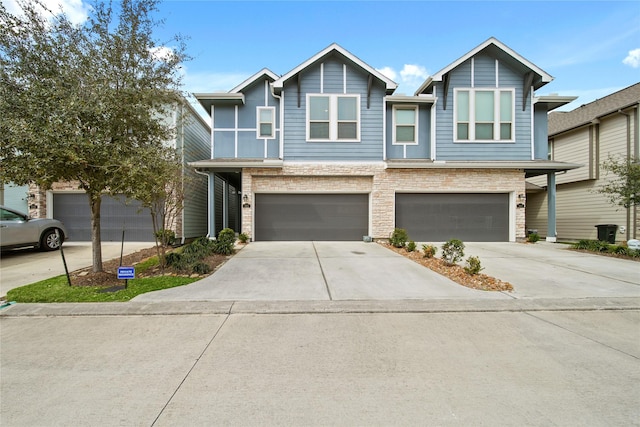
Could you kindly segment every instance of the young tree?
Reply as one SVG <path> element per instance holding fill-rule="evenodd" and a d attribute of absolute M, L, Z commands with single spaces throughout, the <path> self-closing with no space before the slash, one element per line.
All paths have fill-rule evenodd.
<path fill-rule="evenodd" d="M 157 9 L 158 0 L 121 0 L 116 12 L 110 3 L 96 3 L 86 23 L 80 26 L 72 25 L 65 15 L 49 12 L 40 0 L 23 0 L 20 4 L 23 14 L 17 16 L 10 14 L 0 2 L 0 162 L 0 181 L 22 183 L 34 182 L 44 188 L 58 181 L 75 181 L 87 193 L 90 205 L 94 272 L 102 271 L 100 224 L 101 197 L 105 194 L 128 194 L 135 185 L 135 171 L 143 159 L 162 155 L 164 141 L 170 140 L 175 130 L 165 119 L 168 110 L 181 101 L 179 66 L 186 59 L 185 46 L 180 37 L 174 37 L 174 49 L 164 49 L 153 39 L 152 30 L 162 23 L 151 16 Z"/>
<path fill-rule="evenodd" d="M 627 208 L 640 205 L 640 163 L 636 162 L 631 158 L 626 158 L 614 157 L 610 155 L 607 160 L 602 163 L 602 167 L 606 171 L 607 175 L 613 175 L 611 180 L 605 182 L 601 187 L 596 190 L 597 192 L 605 195 L 612 204 L 621 206 Z"/>

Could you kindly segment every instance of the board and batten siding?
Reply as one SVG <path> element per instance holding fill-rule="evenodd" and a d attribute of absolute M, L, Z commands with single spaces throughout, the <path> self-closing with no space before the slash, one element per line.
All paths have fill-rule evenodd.
<path fill-rule="evenodd" d="M 447 110 L 444 109 L 443 94 L 443 83 L 435 84 L 436 96 L 441 100 L 437 103 L 436 124 L 436 160 L 531 160 L 532 123 L 531 100 L 531 94 L 527 97 L 525 110 L 523 112 L 523 75 L 514 71 L 503 61 L 498 61 L 494 58 L 485 54 L 479 54 L 466 61 L 450 72 L 450 80 L 447 101 Z M 515 142 L 454 142 L 454 132 L 455 88 L 495 88 L 514 89 L 514 110 Z M 496 86 L 496 64 L 498 64 L 498 83 Z"/>
<path fill-rule="evenodd" d="M 284 160 L 309 161 L 372 161 L 383 160 L 383 98 L 385 94 L 384 84 L 374 78 L 370 101 L 370 108 L 367 108 L 367 96 L 368 74 L 347 61 L 342 61 L 337 54 L 310 67 L 298 76 L 300 80 L 300 104 L 298 108 L 298 91 L 296 79 L 292 79 L 285 84 L 283 92 L 285 114 L 284 127 Z M 307 94 L 320 94 L 318 93 L 335 94 L 360 94 L 360 142 L 307 142 L 306 137 L 306 110 Z"/>
<path fill-rule="evenodd" d="M 217 106 L 213 108 L 214 125 L 213 134 L 213 147 L 214 158 L 245 158 L 258 159 L 279 157 L 279 115 L 278 100 L 273 97 L 270 90 L 268 79 L 261 79 L 244 89 L 245 103 L 237 106 L 231 105 Z M 275 138 L 257 138 L 257 107 L 275 107 Z"/>

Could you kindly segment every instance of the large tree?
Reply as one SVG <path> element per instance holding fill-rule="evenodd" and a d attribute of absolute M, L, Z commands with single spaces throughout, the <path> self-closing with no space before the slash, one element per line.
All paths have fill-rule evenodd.
<path fill-rule="evenodd" d="M 163 119 L 182 101 L 180 94 L 180 65 L 187 58 L 184 44 L 179 35 L 166 42 L 173 44 L 170 50 L 153 38 L 153 30 L 162 23 L 153 17 L 159 0 L 122 0 L 117 7 L 100 2 L 94 4 L 88 20 L 82 25 L 74 26 L 63 13 L 49 11 L 40 0 L 22 0 L 20 4 L 23 14 L 11 15 L 0 2 L 0 160 L 0 181 L 22 184 L 32 182 L 48 189 L 56 181 L 75 181 L 87 193 L 91 211 L 93 258 L 93 272 L 102 271 L 100 224 L 101 197 L 105 194 L 130 194 L 141 174 L 135 171 L 163 157 L 164 143 L 172 138 L 175 131 L 171 122 Z"/>

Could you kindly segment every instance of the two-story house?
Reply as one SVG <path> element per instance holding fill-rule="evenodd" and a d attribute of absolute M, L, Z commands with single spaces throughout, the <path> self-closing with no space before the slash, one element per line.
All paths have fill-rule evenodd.
<path fill-rule="evenodd" d="M 618 225 L 615 241 L 624 241 L 638 238 L 640 231 L 638 208 L 633 206 L 626 208 L 612 204 L 605 195 L 598 194 L 597 190 L 618 177 L 603 169 L 602 164 L 611 156 L 618 160 L 627 158 L 637 162 L 640 157 L 640 82 L 567 112 L 554 112 L 549 115 L 549 156 L 556 161 L 570 161 L 579 163 L 585 166 L 557 176 L 556 210 L 558 238 L 565 240 L 598 239 L 598 232 L 596 226 L 600 224 Z M 537 229 L 542 236 L 546 235 L 547 195 L 545 181 L 539 177 L 530 179 L 531 187 L 526 220 L 527 228 Z"/>
<path fill-rule="evenodd" d="M 514 241 L 525 238 L 525 177 L 547 175 L 552 186 L 556 172 L 572 169 L 578 165 L 547 160 L 547 112 L 571 101 L 573 97 L 536 97 L 533 92 L 552 80 L 551 76 L 492 37 L 428 79 L 412 96 L 394 95 L 397 84 L 337 44 L 332 44 L 281 77 L 265 68 L 228 92 L 194 94 L 211 116 L 211 157 L 190 164 L 209 176 L 209 234 L 214 237 L 224 226 L 249 234 L 253 240 L 361 240 L 365 237 L 388 238 L 395 227 L 405 228 L 412 240 L 436 242 L 456 238 L 466 241 Z"/>

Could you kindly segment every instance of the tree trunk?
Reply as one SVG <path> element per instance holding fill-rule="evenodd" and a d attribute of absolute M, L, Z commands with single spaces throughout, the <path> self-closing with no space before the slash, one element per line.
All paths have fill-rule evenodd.
<path fill-rule="evenodd" d="M 92 243 L 93 265 L 93 272 L 102 272 L 103 270 L 101 244 L 101 233 L 100 226 L 101 218 L 100 214 L 101 210 L 101 195 L 89 194 L 89 198 L 91 210 L 91 233 Z"/>

